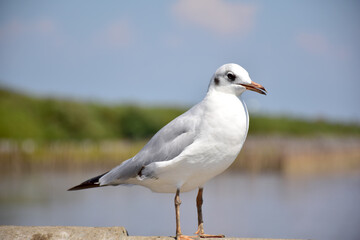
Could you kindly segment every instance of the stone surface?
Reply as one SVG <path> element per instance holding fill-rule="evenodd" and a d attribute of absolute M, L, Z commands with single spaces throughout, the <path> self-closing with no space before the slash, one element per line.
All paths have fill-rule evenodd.
<path fill-rule="evenodd" d="M 26 240 L 24 239 L 32 240 L 67 240 L 90 239 L 98 239 L 115 240 L 121 239 L 121 237 L 127 236 L 127 232 L 125 228 L 121 227 L 78 227 L 73 226 L 69 227 L 59 226 L 0 226 L 0 240 Z"/>
<path fill-rule="evenodd" d="M 0 239 L 3 240 L 73 240 L 80 240 L 84 239 L 89 240 L 155 240 L 174 240 L 174 237 L 162 236 L 128 236 L 126 229 L 123 227 L 89 227 L 67 226 L 0 226 Z M 251 238 L 223 238 L 220 240 L 275 240 L 275 239 Z M 219 240 L 219 238 L 215 238 L 212 240 Z M 276 239 L 277 240 L 286 240 L 284 239 Z"/>

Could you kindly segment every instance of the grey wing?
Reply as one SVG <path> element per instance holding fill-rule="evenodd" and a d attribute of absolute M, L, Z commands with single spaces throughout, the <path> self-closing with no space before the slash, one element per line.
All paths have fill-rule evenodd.
<path fill-rule="evenodd" d="M 118 166 L 114 168 L 102 177 L 100 179 L 100 185 L 115 184 L 123 182 L 127 179 L 135 177 L 139 174 L 144 167 L 151 163 L 170 160 L 179 155 L 185 148 L 193 143 L 196 135 L 196 131 L 201 119 L 201 109 L 198 104 L 190 110 L 176 118 L 157 132 L 153 137 L 143 148 L 139 153 L 132 158 L 127 160 Z"/>

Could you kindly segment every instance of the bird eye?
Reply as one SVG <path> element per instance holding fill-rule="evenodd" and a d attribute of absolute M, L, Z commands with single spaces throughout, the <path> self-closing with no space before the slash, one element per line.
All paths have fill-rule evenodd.
<path fill-rule="evenodd" d="M 236 77 L 232 72 L 228 72 L 227 75 L 228 79 L 232 81 L 234 81 Z"/>

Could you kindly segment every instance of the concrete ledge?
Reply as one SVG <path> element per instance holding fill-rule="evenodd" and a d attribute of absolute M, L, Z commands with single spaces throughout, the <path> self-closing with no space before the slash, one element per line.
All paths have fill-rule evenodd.
<path fill-rule="evenodd" d="M 89 240 L 154 240 L 174 240 L 174 237 L 152 236 L 128 236 L 126 229 L 123 227 L 89 227 L 67 226 L 0 226 L 0 239 L 3 240 L 72 240 L 80 240 L 84 239 Z M 274 240 L 276 239 L 250 238 L 224 238 L 221 240 Z"/>
<path fill-rule="evenodd" d="M 173 237 L 157 236 L 148 236 L 150 237 L 144 236 L 128 236 L 120 239 L 129 240 L 172 240 L 176 239 Z M 256 238 L 242 238 L 227 237 L 223 238 L 195 238 L 195 240 L 302 240 L 300 239 L 282 239 Z"/>
<path fill-rule="evenodd" d="M 127 230 L 123 227 L 78 227 L 73 226 L 69 227 L 59 226 L 0 226 L 0 240 L 26 240 L 24 239 L 32 240 L 65 240 L 92 239 L 117 240 L 124 236 L 127 236 Z"/>

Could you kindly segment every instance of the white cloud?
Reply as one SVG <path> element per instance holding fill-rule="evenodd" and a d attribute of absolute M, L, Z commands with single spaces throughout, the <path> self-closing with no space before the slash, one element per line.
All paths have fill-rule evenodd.
<path fill-rule="evenodd" d="M 220 0 L 180 0 L 172 7 L 172 12 L 177 19 L 182 23 L 193 25 L 207 30 L 217 35 L 224 36 L 232 36 L 237 35 L 244 36 L 250 31 L 254 24 L 254 20 L 256 11 L 256 7 L 254 5 L 236 2 L 228 2 Z"/>
<path fill-rule="evenodd" d="M 350 53 L 346 47 L 332 43 L 327 37 L 319 33 L 308 33 L 304 32 L 306 33 L 301 33 L 296 36 L 296 43 L 302 48 L 308 52 L 314 55 L 326 55 L 326 56 L 330 55 L 335 56 L 340 58 L 344 58 L 349 57 Z"/>
<path fill-rule="evenodd" d="M 302 33 L 297 35 L 296 40 L 299 45 L 304 49 L 309 52 L 316 54 L 323 54 L 329 51 L 330 47 L 329 41 L 322 35 L 317 33 L 316 34 L 312 33 Z"/>
<path fill-rule="evenodd" d="M 185 43 L 182 37 L 178 35 L 173 34 L 163 35 L 163 39 L 165 46 L 166 46 L 170 48 L 177 48 Z"/>
<path fill-rule="evenodd" d="M 75 44 L 80 41 L 84 47 L 84 43 L 92 44 L 113 49 L 125 47 L 129 45 L 134 39 L 134 33 L 128 21 L 124 20 L 120 20 L 114 21 L 100 29 L 94 31 L 96 32 L 88 38 L 80 39 L 76 39 L 70 34 L 61 30 L 57 24 L 50 19 L 40 19 L 29 21 L 23 21 L 18 19 L 14 19 L 7 22 L 0 26 L 0 43 L 10 43 L 24 40 L 25 39 L 35 39 L 39 42 L 44 42 L 51 43 L 55 46 L 64 45 L 65 42 L 68 45 Z"/>
<path fill-rule="evenodd" d="M 118 20 L 111 23 L 107 26 L 106 26 L 96 34 L 95 39 L 95 43 L 101 45 L 105 45 L 106 47 L 118 49 L 116 48 L 122 48 L 128 46 L 135 39 L 133 38 L 134 34 L 133 31 L 128 21 L 122 20 Z"/>
<path fill-rule="evenodd" d="M 55 23 L 49 19 L 44 19 L 29 21 L 21 21 L 17 19 L 14 19 L 10 21 L 3 24 L 0 28 L 0 40 L 3 42 L 10 42 L 19 40 L 35 38 L 41 41 L 45 41 L 54 44 L 55 47 L 63 43 L 64 41 L 63 37 Z"/>
<path fill-rule="evenodd" d="M 21 37 L 26 34 L 36 34 L 49 35 L 53 34 L 56 30 L 55 24 L 50 20 L 46 19 L 31 21 L 27 22 L 18 20 L 19 19 L 13 19 L 13 20 L 6 23 L 0 28 L 0 37 Z"/>

